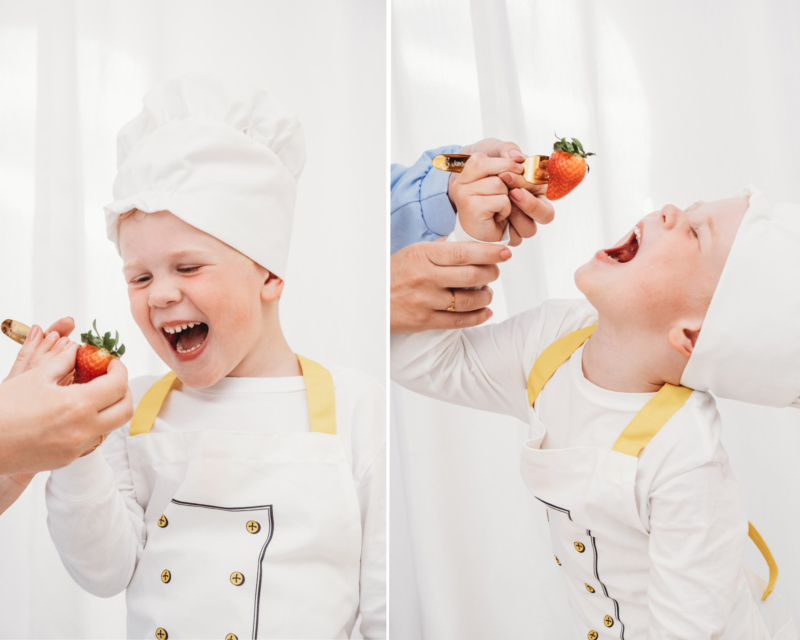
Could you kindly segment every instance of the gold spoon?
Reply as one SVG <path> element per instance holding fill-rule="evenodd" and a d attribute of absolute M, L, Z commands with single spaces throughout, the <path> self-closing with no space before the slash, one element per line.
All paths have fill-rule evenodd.
<path fill-rule="evenodd" d="M 549 174 L 547 168 L 550 157 L 544 155 L 528 156 L 523 163 L 523 176 L 526 181 L 533 184 L 538 185 L 548 184 L 549 180 Z M 441 154 L 434 157 L 432 161 L 433 167 L 440 170 L 457 173 L 461 173 L 470 155 L 460 154 Z"/>
<path fill-rule="evenodd" d="M 30 330 L 30 327 L 20 322 L 6 318 L 0 325 L 0 331 L 11 339 L 20 344 L 24 344 L 25 341 Z"/>

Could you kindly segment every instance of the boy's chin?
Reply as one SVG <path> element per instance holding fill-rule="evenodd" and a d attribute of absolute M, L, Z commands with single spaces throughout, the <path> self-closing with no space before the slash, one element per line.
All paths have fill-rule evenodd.
<path fill-rule="evenodd" d="M 177 365 L 173 370 L 180 380 L 182 384 L 190 388 L 197 389 L 201 389 L 209 387 L 215 384 L 225 376 L 223 371 L 216 372 L 207 369 L 199 370 L 196 367 Z"/>

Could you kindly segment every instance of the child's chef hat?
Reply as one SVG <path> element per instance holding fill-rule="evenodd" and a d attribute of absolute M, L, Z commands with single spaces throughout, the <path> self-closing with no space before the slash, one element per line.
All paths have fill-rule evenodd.
<path fill-rule="evenodd" d="M 694 389 L 712 392 L 718 396 L 773 407 L 800 406 L 800 338 L 797 331 L 800 318 L 800 206 L 791 204 L 772 205 L 760 189 L 750 186 L 738 195 L 749 198 L 749 207 L 741 223 L 708 310 L 693 352 L 682 375 L 681 384 Z"/>
<path fill-rule="evenodd" d="M 305 161 L 304 137 L 299 121 L 266 91 L 237 84 L 227 79 L 206 74 L 190 74 L 175 78 L 147 93 L 142 112 L 121 129 L 118 136 L 118 173 L 113 188 L 114 201 L 105 207 L 108 237 L 119 247 L 119 215 L 136 208 L 146 213 L 167 210 L 191 225 L 221 240 L 280 277 L 284 276 L 290 241 L 297 183 Z"/>

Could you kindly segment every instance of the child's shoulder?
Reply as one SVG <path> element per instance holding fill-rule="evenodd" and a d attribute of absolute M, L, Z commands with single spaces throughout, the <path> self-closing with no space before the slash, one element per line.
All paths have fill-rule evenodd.
<path fill-rule="evenodd" d="M 332 376 L 335 390 L 337 394 L 342 393 L 354 398 L 385 398 L 385 390 L 382 385 L 369 375 L 357 369 L 333 365 L 328 368 Z"/>
<path fill-rule="evenodd" d="M 598 315 L 595 309 L 584 299 L 553 299 L 544 302 L 540 307 L 524 312 L 515 317 L 515 321 L 521 324 L 521 328 L 526 335 L 526 358 L 532 361 L 552 343 L 568 334 L 596 323 Z"/>
<path fill-rule="evenodd" d="M 355 478 L 361 478 L 379 455 L 383 455 L 386 443 L 386 427 L 385 420 L 386 392 L 382 385 L 369 375 L 354 368 L 332 366 L 328 368 L 332 375 L 335 392 L 337 427 L 337 434 L 341 439 L 347 455 L 351 462 Z"/>
<path fill-rule="evenodd" d="M 660 452 L 658 457 L 663 457 L 665 462 L 670 461 L 669 467 L 677 474 L 711 463 L 728 464 L 727 455 L 721 442 L 721 419 L 713 396 L 706 392 L 694 391 L 689 397 L 685 404 L 661 429 L 652 440 L 656 446 L 650 448 L 653 453 Z M 647 446 L 642 455 L 648 450 Z"/>

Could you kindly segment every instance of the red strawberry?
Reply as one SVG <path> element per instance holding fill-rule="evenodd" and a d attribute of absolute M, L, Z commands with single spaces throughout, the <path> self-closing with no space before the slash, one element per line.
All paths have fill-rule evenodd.
<path fill-rule="evenodd" d="M 108 366 L 112 359 L 121 357 L 125 351 L 124 344 L 116 348 L 119 338 L 118 332 L 112 341 L 110 331 L 101 337 L 97 328 L 95 319 L 93 326 L 97 336 L 93 335 L 91 329 L 88 333 L 80 334 L 83 344 L 77 351 L 75 374 L 73 383 L 86 383 L 98 377 L 107 373 Z"/>
<path fill-rule="evenodd" d="M 564 137 L 554 144 L 554 152 L 550 157 L 547 167 L 549 174 L 549 179 L 546 196 L 551 201 L 557 200 L 563 197 L 573 190 L 583 179 L 588 169 L 585 158 L 596 154 L 585 152 L 579 140 L 573 138 L 571 142 L 567 142 Z"/>

